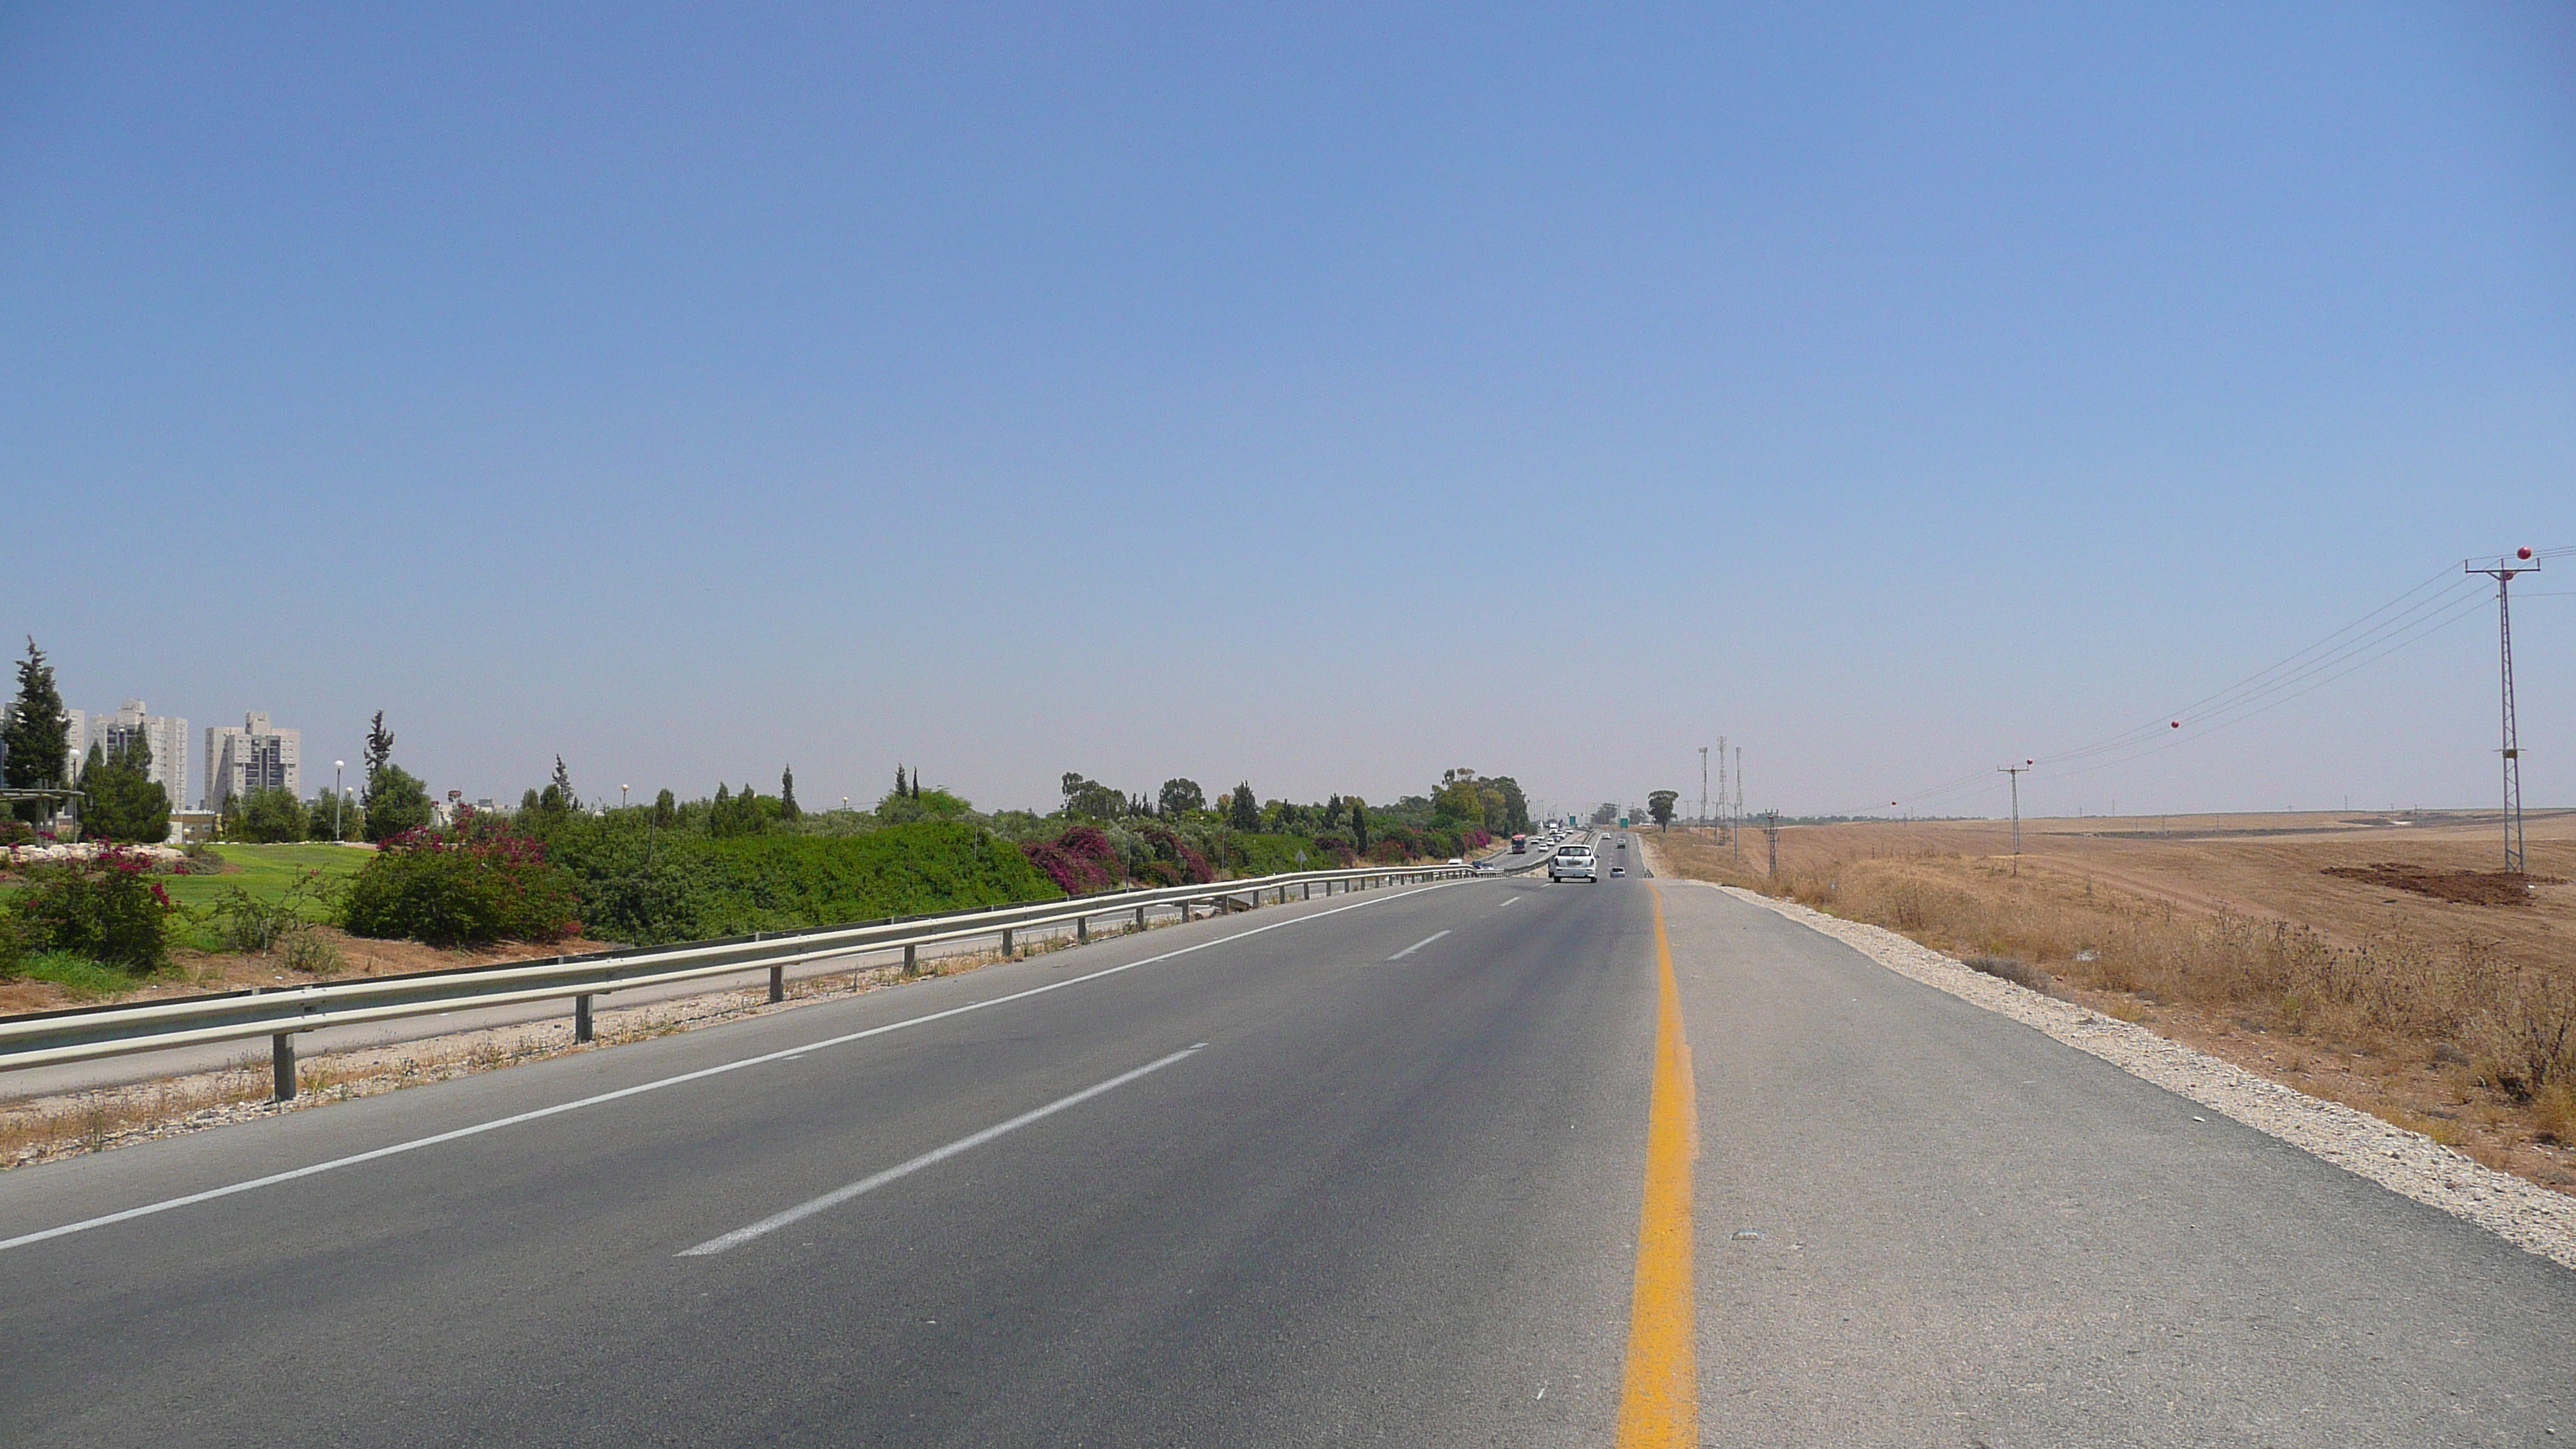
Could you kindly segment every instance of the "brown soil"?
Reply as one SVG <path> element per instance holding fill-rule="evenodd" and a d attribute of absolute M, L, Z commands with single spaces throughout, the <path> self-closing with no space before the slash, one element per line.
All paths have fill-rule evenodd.
<path fill-rule="evenodd" d="M 2530 906 L 2536 885 L 2567 883 L 2555 877 L 2534 877 L 2519 871 L 2440 871 L 2412 863 L 2392 862 L 2360 866 L 2331 866 L 2323 869 L 2326 875 L 2410 891 L 2448 901 L 2471 905 Z"/>

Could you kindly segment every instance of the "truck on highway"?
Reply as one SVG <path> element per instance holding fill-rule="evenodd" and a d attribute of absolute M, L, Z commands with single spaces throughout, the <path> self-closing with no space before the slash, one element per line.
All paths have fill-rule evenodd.
<path fill-rule="evenodd" d="M 1528 847 L 1528 836 L 1523 833 L 1515 833 L 1511 838 L 1510 850 L 1513 854 L 1526 854 Z"/>

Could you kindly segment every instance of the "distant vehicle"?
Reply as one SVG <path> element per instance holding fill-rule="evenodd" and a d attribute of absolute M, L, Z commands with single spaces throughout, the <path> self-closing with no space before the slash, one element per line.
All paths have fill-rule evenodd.
<path fill-rule="evenodd" d="M 1452 866 L 1458 866 L 1464 864 L 1463 858 L 1457 857 L 1452 857 L 1447 860 L 1446 864 Z"/>
<path fill-rule="evenodd" d="M 1614 865 L 1611 870 L 1610 874 L 1615 877 L 1625 875 L 1624 866 Z"/>
<path fill-rule="evenodd" d="M 1596 859 L 1589 845 L 1573 844 L 1559 848 L 1549 862 L 1549 877 L 1552 882 L 1573 879 L 1581 879 L 1588 883 L 1598 883 Z"/>
<path fill-rule="evenodd" d="M 1618 843 L 1618 849 L 1625 851 L 1628 847 L 1629 843 L 1626 838 L 1622 838 Z"/>
<path fill-rule="evenodd" d="M 1527 835 L 1515 833 L 1511 838 L 1510 853 L 1519 854 L 1526 854 L 1529 842 Z"/>

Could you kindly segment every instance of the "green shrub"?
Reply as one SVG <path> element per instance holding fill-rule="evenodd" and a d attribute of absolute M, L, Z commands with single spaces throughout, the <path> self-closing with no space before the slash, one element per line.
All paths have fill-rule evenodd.
<path fill-rule="evenodd" d="M 546 826 L 547 856 L 578 876 L 583 919 L 592 935 L 645 945 L 1059 897 L 1062 892 L 1030 865 L 1016 846 L 972 825 L 936 822 L 888 826 L 856 835 L 824 836 L 778 832 L 722 838 L 647 829 L 649 817 L 639 811 L 627 816 L 573 816 Z"/>
<path fill-rule="evenodd" d="M 238 886 L 228 887 L 212 905 L 199 908 L 196 914 L 213 927 L 214 934 L 225 950 L 266 954 L 284 938 L 316 920 L 332 916 L 332 888 L 321 871 L 304 871 L 275 899 L 262 899 Z"/>
<path fill-rule="evenodd" d="M 26 958 L 36 947 L 27 923 L 13 912 L 0 907 L 0 980 L 12 979 L 22 974 Z"/>
<path fill-rule="evenodd" d="M 149 878 L 150 862 L 144 857 L 111 846 L 91 861 L 48 864 L 30 869 L 28 886 L 19 893 L 14 912 L 23 923 L 27 947 L 65 951 L 132 972 L 153 972 L 167 963 L 169 920 L 174 911 L 164 887 Z"/>
<path fill-rule="evenodd" d="M 346 928 L 354 935 L 378 938 L 410 938 L 441 947 L 488 944 L 500 940 L 553 941 L 573 933 L 580 925 L 576 884 L 572 874 L 546 860 L 543 845 L 495 820 L 469 812 L 452 827 L 417 829 L 386 841 L 354 878 L 346 904 Z"/>
<path fill-rule="evenodd" d="M 22 961 L 19 974 L 28 979 L 46 981 L 58 985 L 75 1001 L 116 995 L 132 990 L 135 982 L 127 972 L 104 965 L 78 952 L 44 948 L 30 953 Z"/>

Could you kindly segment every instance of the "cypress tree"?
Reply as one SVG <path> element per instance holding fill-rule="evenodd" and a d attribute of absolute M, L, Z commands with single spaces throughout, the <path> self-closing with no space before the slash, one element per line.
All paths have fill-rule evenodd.
<path fill-rule="evenodd" d="M 431 803 L 424 783 L 390 761 L 395 737 L 384 725 L 384 711 L 375 712 L 368 735 L 365 754 L 367 776 L 362 797 L 364 832 L 368 840 L 380 842 L 431 822 Z"/>
<path fill-rule="evenodd" d="M 783 820 L 794 821 L 801 818 L 801 811 L 794 794 L 792 766 L 782 768 L 780 816 Z"/>
<path fill-rule="evenodd" d="M 1355 795 L 1348 798 L 1346 803 L 1351 817 L 1352 831 L 1357 851 L 1364 854 L 1370 846 L 1364 801 Z"/>
<path fill-rule="evenodd" d="M 17 665 L 17 694 L 0 729 L 0 776 L 11 789 L 59 787 L 68 771 L 69 721 L 48 659 L 29 636 L 25 657 Z M 48 801 L 22 801 L 15 807 L 18 818 L 34 825 L 52 814 Z"/>

